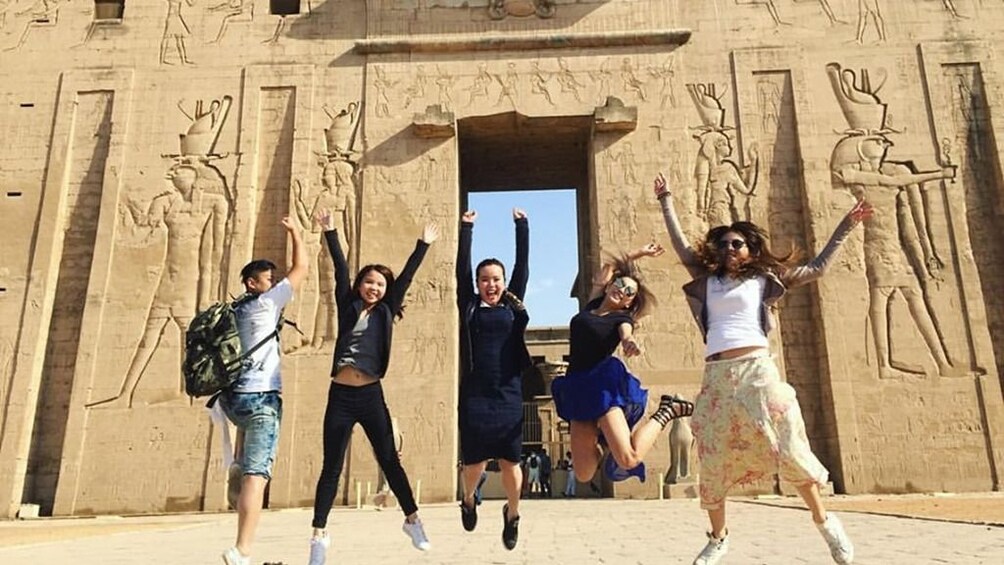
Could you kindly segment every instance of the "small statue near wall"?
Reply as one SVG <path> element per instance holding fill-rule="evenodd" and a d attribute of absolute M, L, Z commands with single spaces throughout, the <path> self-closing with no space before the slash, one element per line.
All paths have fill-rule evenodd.
<path fill-rule="evenodd" d="M 669 441 L 671 462 L 665 478 L 665 484 L 678 484 L 683 479 L 694 481 L 690 471 L 691 454 L 695 444 L 695 440 L 690 425 L 689 418 L 679 418 L 674 420 L 669 435 Z"/>

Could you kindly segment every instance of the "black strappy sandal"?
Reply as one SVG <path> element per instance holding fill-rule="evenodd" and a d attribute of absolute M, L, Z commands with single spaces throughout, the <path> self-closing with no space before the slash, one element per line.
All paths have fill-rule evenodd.
<path fill-rule="evenodd" d="M 652 414 L 651 418 L 656 421 L 664 428 L 673 420 L 678 418 L 692 416 L 694 409 L 694 404 L 676 395 L 662 395 L 660 398 L 660 404 L 658 409 Z"/>

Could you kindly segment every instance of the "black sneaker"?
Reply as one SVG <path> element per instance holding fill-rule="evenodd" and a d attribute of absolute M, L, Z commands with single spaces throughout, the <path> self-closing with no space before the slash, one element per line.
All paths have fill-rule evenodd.
<path fill-rule="evenodd" d="M 474 531 L 476 527 L 478 519 L 477 510 L 476 506 L 469 508 L 462 500 L 460 504 L 462 524 L 465 530 L 469 532 Z"/>
<path fill-rule="evenodd" d="M 518 528 L 520 519 L 519 515 L 511 520 L 508 519 L 508 503 L 503 508 L 503 518 L 504 526 L 502 534 L 502 538 L 504 545 L 508 550 L 512 550 L 516 547 L 518 539 Z"/>

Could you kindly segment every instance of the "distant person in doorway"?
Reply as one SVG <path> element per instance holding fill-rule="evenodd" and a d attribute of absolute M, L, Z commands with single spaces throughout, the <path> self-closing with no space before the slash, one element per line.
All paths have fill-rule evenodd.
<path fill-rule="evenodd" d="M 539 455 L 541 474 L 540 472 L 541 488 L 541 492 L 542 496 L 549 498 L 552 496 L 551 487 L 552 463 L 550 456 L 547 453 L 546 449 L 542 448 Z"/>
<path fill-rule="evenodd" d="M 528 284 L 529 226 L 525 212 L 515 207 L 512 212 L 516 237 L 515 264 L 507 287 L 505 267 L 499 260 L 492 258 L 482 260 L 471 274 L 471 247 L 477 211 L 468 211 L 462 214 L 456 267 L 457 302 L 461 318 L 461 376 L 459 406 L 460 445 L 463 468 L 464 495 L 460 505 L 462 524 L 466 531 L 473 531 L 477 525 L 476 486 L 490 459 L 496 459 L 501 466 L 501 477 L 507 500 L 503 508 L 502 544 L 510 551 L 517 546 L 518 537 L 520 492 L 523 476 L 520 466 L 523 418 L 522 372 L 532 364 L 523 335 L 530 319 L 522 301 Z"/>
<path fill-rule="evenodd" d="M 567 477 L 564 492 L 564 497 L 575 497 L 576 493 L 576 478 L 574 472 L 574 462 L 571 451 L 567 451 L 566 454 L 566 463 Z"/>

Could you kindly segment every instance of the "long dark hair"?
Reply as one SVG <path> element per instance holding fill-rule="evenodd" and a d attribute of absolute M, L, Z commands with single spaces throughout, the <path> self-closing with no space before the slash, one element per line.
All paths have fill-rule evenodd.
<path fill-rule="evenodd" d="M 378 273 L 384 277 L 386 282 L 386 288 L 384 296 L 380 301 L 381 303 L 392 290 L 395 280 L 395 276 L 392 270 L 387 266 L 380 264 L 368 264 L 361 268 L 356 276 L 352 286 L 352 292 L 355 296 L 359 296 L 359 290 L 364 278 L 369 272 L 374 271 Z M 402 304 L 401 308 L 393 314 L 399 319 L 403 318 L 404 305 Z"/>
<path fill-rule="evenodd" d="M 726 266 L 721 260 L 722 254 L 717 247 L 718 241 L 727 233 L 731 232 L 741 235 L 746 242 L 751 258 L 738 268 L 735 276 L 745 279 L 768 274 L 781 275 L 797 260 L 799 254 L 793 246 L 785 255 L 775 254 L 767 245 L 769 237 L 765 230 L 752 222 L 740 221 L 731 224 L 718 226 L 709 230 L 696 250 L 698 258 L 708 271 L 720 277 L 727 275 Z"/>
<path fill-rule="evenodd" d="M 606 286 L 610 285 L 617 277 L 630 277 L 638 283 L 638 290 L 628 310 L 633 320 L 637 320 L 647 315 L 657 303 L 655 295 L 647 288 L 640 269 L 635 262 L 629 259 L 625 254 L 614 256 L 609 254 L 604 264 L 610 265 L 613 270 L 612 276 L 603 288 L 606 293 Z"/>

